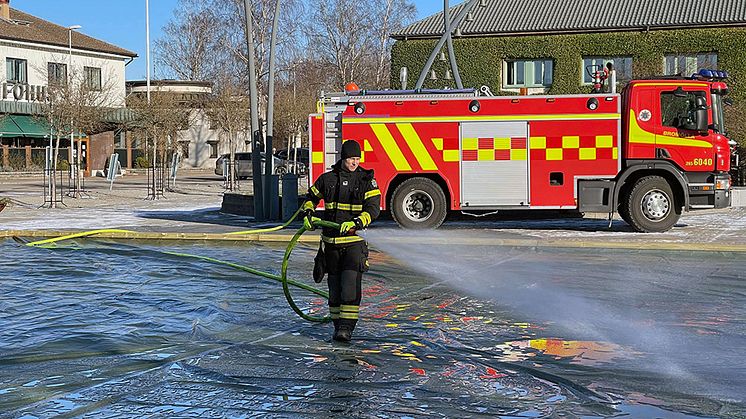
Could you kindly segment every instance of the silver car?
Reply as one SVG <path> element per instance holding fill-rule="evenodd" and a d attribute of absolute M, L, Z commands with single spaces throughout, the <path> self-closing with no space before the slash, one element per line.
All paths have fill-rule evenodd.
<path fill-rule="evenodd" d="M 236 165 L 236 177 L 243 179 L 251 178 L 253 168 L 250 152 L 238 152 L 234 154 Z M 300 162 L 295 163 L 273 156 L 273 166 L 274 174 L 281 175 L 293 170 L 297 164 L 297 173 L 303 174 L 307 172 L 304 164 Z M 216 160 L 215 175 L 224 176 L 224 166 L 229 159 L 230 154 L 223 154 Z M 264 165 L 266 161 L 266 156 L 264 152 L 260 152 L 262 168 L 262 172 L 264 172 Z"/>

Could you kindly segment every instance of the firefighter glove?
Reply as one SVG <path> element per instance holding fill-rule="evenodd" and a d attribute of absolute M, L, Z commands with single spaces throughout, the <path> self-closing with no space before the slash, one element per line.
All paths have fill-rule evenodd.
<path fill-rule="evenodd" d="M 304 222 L 304 227 L 307 219 L 308 223 L 311 225 L 311 229 L 307 227 L 308 230 L 313 230 L 314 228 L 312 221 L 312 219 L 314 215 L 314 209 L 310 208 L 306 208 L 303 210 L 305 219 Z M 309 203 L 310 202 L 307 202 L 303 204 L 305 208 Z"/>
<path fill-rule="evenodd" d="M 355 223 L 354 221 L 345 221 L 347 222 L 343 222 L 340 226 L 340 230 L 339 230 L 341 234 L 347 234 L 352 230 L 356 228 Z"/>
<path fill-rule="evenodd" d="M 350 221 L 344 222 L 340 225 L 340 233 L 343 234 L 347 234 L 351 232 L 351 230 L 359 230 L 363 228 L 362 221 L 358 218 L 354 219 Z"/>
<path fill-rule="evenodd" d="M 320 218 L 310 215 L 304 218 L 304 224 L 303 222 L 304 227 L 307 231 L 311 231 L 315 230 L 315 223 L 321 220 L 320 219 Z"/>

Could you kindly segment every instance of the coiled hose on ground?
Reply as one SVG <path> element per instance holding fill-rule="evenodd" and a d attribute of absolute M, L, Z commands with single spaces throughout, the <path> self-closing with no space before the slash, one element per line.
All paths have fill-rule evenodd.
<path fill-rule="evenodd" d="M 307 230 L 304 225 L 300 227 L 287 245 L 282 264 L 280 276 L 246 266 L 204 256 L 182 253 L 165 251 L 162 253 L 176 256 L 197 259 L 230 267 L 258 276 L 277 281 L 282 284 L 284 294 L 288 303 L 294 312 L 307 321 L 324 323 L 331 320 L 329 316 L 315 316 L 304 313 L 297 305 L 292 297 L 289 287 L 291 285 L 306 290 L 328 300 L 328 293 L 318 289 L 288 278 L 287 273 L 289 258 L 299 239 Z M 130 230 L 110 229 L 99 229 L 26 243 L 27 246 L 51 249 L 56 248 L 58 243 L 78 238 L 89 237 L 104 233 L 136 233 Z M 278 226 L 262 229 L 250 230 L 228 233 L 228 235 L 257 234 L 278 231 L 286 227 L 295 220 L 302 211 L 298 210 L 286 223 Z M 339 224 L 331 222 L 315 219 L 313 224 L 317 227 L 339 228 Z"/>

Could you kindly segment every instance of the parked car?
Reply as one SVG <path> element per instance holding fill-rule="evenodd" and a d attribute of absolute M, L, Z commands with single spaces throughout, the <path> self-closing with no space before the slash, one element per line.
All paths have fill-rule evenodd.
<path fill-rule="evenodd" d="M 310 155 L 309 149 L 304 147 L 300 147 L 296 148 L 290 149 L 288 154 L 288 149 L 282 149 L 275 152 L 275 156 L 281 159 L 286 160 L 292 161 L 296 158 L 298 162 L 301 162 L 307 168 L 309 167 Z"/>
<path fill-rule="evenodd" d="M 236 177 L 246 179 L 252 177 L 252 156 L 250 152 L 235 152 L 236 172 Z M 297 163 L 298 173 L 306 173 L 306 167 L 302 162 L 295 163 L 273 156 L 273 169 L 275 174 L 284 174 L 293 169 Z M 214 173 L 220 176 L 224 176 L 223 170 L 225 161 L 229 160 L 230 154 L 222 154 L 216 161 L 215 169 Z M 266 160 L 266 156 L 264 152 L 260 152 L 263 173 L 265 165 Z"/>

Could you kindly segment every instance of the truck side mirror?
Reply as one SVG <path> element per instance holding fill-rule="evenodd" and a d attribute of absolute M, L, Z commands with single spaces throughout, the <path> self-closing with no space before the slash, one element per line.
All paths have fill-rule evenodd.
<path fill-rule="evenodd" d="M 695 116 L 696 130 L 700 132 L 701 135 L 706 135 L 709 129 L 708 116 L 707 109 L 708 111 L 706 100 L 703 96 L 695 96 Z"/>
<path fill-rule="evenodd" d="M 695 113 L 695 117 L 696 129 L 698 131 L 703 135 L 707 134 L 709 129 L 707 108 L 698 108 Z"/>

